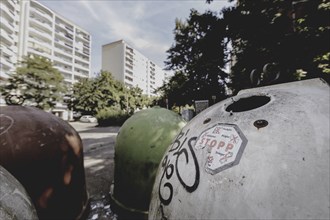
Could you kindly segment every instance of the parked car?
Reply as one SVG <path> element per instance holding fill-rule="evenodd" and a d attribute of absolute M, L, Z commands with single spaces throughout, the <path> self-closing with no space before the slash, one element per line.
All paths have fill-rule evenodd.
<path fill-rule="evenodd" d="M 80 112 L 73 112 L 73 119 L 74 121 L 78 121 L 82 115 Z"/>
<path fill-rule="evenodd" d="M 86 122 L 93 123 L 97 122 L 97 120 L 94 116 L 88 115 L 83 115 L 82 117 L 81 115 L 80 121 L 82 122 Z"/>

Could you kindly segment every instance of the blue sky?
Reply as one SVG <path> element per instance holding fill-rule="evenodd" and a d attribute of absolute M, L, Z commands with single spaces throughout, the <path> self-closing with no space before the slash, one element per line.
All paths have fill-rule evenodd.
<path fill-rule="evenodd" d="M 174 42 L 173 30 L 175 26 L 175 19 L 178 18 L 182 20 L 188 18 L 191 7 L 197 10 L 201 13 L 208 9 L 218 12 L 225 6 L 229 5 L 228 0 L 215 0 L 210 4 L 206 4 L 204 0 L 105 0 L 101 1 L 97 0 L 39 0 L 39 2 L 71 21 L 90 33 L 92 37 L 92 66 L 91 71 L 93 75 L 101 70 L 101 57 L 102 45 L 107 44 L 122 39 L 158 65 L 163 68 L 167 56 L 166 52 Z"/>

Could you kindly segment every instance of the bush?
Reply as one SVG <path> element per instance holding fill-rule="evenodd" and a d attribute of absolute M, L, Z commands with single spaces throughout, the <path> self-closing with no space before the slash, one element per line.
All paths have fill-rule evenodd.
<path fill-rule="evenodd" d="M 114 106 L 107 108 L 98 111 L 96 117 L 98 120 L 98 125 L 101 126 L 121 126 L 131 115 L 126 112 L 118 107 Z"/>

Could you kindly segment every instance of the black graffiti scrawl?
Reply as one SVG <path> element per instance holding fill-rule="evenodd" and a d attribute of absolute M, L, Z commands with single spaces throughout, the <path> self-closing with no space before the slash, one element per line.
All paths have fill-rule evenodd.
<path fill-rule="evenodd" d="M 190 193 L 195 191 L 198 187 L 200 180 L 200 173 L 199 166 L 193 147 L 196 141 L 197 137 L 186 137 L 189 131 L 188 129 L 185 133 L 181 131 L 173 143 L 170 149 L 167 154 L 164 158 L 162 162 L 162 174 L 159 186 L 159 197 L 162 204 L 167 205 L 171 203 L 173 195 L 173 187 L 171 181 L 174 176 L 173 174 L 175 173 L 178 180 L 185 190 Z M 193 172 L 188 175 L 192 178 L 188 180 L 183 178 L 183 170 L 191 170 L 190 166 L 194 166 Z M 190 167 L 188 169 L 181 168 L 182 166 Z M 169 192 L 165 195 L 161 192 L 166 192 L 164 191 Z M 186 163 L 179 162 L 183 160 Z"/>

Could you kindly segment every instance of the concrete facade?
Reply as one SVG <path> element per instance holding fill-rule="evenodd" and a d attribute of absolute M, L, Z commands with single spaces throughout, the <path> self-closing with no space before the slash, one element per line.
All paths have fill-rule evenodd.
<path fill-rule="evenodd" d="M 102 46 L 102 70 L 108 71 L 112 73 L 116 80 L 123 82 L 127 87 L 133 87 L 137 86 L 143 90 L 143 94 L 150 96 L 156 95 L 154 90 L 163 85 L 168 76 L 167 72 L 163 70 L 153 62 L 138 51 L 130 46 L 124 40 L 120 40 Z"/>
<path fill-rule="evenodd" d="M 5 80 L 9 77 L 8 74 L 14 72 L 19 61 L 25 56 L 41 56 L 50 60 L 56 68 L 60 71 L 64 78 L 66 84 L 70 86 L 82 78 L 89 78 L 91 75 L 91 37 L 88 32 L 55 12 L 36 1 L 32 0 L 8 0 L 4 1 L 0 1 L 1 11 L 0 15 L 1 23 L 0 29 L 1 33 L 0 43 L 1 47 L 0 60 L 0 82 Z M 68 117 L 65 105 L 58 103 L 56 111 L 59 116 L 65 119 L 69 118 Z M 4 104 L 3 99 L 0 104 Z"/>

